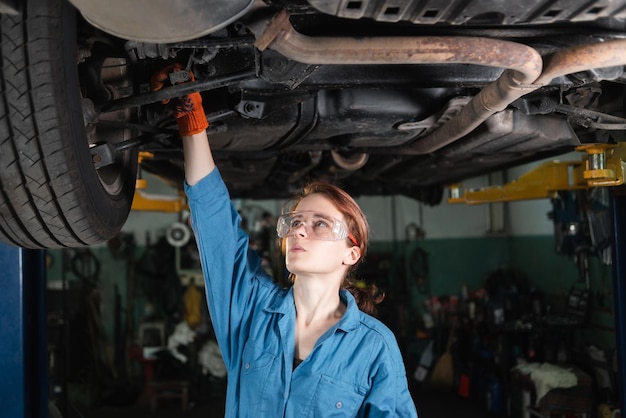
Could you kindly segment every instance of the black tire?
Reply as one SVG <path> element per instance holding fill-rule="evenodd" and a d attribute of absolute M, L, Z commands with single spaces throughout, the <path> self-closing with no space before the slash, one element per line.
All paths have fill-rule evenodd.
<path fill-rule="evenodd" d="M 125 222 L 131 207 L 136 175 L 136 156 L 131 151 L 117 156 L 115 164 L 96 170 L 93 164 L 83 117 L 77 64 L 76 11 L 64 0 L 25 0 L 19 2 L 22 9 L 18 15 L 4 15 L 0 17 L 1 56 L 0 103 L 0 240 L 13 245 L 26 248 L 55 248 L 88 246 L 106 241 L 117 234 Z"/>

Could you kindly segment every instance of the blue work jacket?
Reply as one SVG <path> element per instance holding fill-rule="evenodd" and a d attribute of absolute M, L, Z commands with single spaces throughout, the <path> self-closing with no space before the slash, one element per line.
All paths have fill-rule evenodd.
<path fill-rule="evenodd" d="M 340 296 L 348 308 L 339 322 L 320 337 L 309 356 L 294 369 L 295 325 L 295 306 L 292 288 L 283 289 L 262 269 L 259 256 L 249 246 L 247 234 L 239 228 L 241 219 L 232 204 L 227 190 L 217 169 L 193 186 L 186 185 L 193 227 L 200 255 L 206 285 L 207 299 L 213 326 L 228 371 L 226 417 L 295 417 L 418 417 L 408 389 L 404 364 L 394 335 L 383 323 L 359 310 L 353 297 L 348 291 L 342 290 Z"/>

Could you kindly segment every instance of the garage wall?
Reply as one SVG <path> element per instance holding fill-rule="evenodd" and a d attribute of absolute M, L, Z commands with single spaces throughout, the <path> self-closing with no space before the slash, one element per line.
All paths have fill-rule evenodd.
<path fill-rule="evenodd" d="M 391 241 L 404 240 L 406 226 L 410 223 L 415 223 L 425 230 L 428 239 L 437 239 L 478 237 L 485 236 L 489 228 L 490 217 L 489 212 L 489 205 L 477 205 L 449 204 L 444 200 L 441 205 L 433 207 L 422 204 L 413 199 L 401 196 L 387 197 L 379 197 L 363 196 L 356 199 L 366 214 L 371 228 L 372 241 Z M 160 234 L 163 234 L 169 225 L 178 220 L 180 215 L 154 212 L 132 212 L 123 229 L 124 232 L 133 233 L 138 243 L 144 246 L 146 236 L 150 235 L 153 239 Z M 250 206 L 257 206 L 278 215 L 284 202 L 279 200 L 252 200 L 238 199 L 233 202 L 238 209 Z M 158 195 L 176 195 L 175 190 L 146 173 L 145 177 L 148 183 L 147 193 Z M 463 183 L 467 187 L 481 187 L 487 184 L 487 177 L 479 177 Z"/>
<path fill-rule="evenodd" d="M 367 215 L 371 228 L 370 254 L 385 253 L 400 259 L 418 247 L 427 252 L 429 265 L 428 292 L 435 295 L 460 295 L 463 286 L 472 289 L 480 288 L 489 273 L 500 268 L 513 268 L 522 271 L 549 293 L 565 294 L 569 288 L 577 283 L 578 273 L 572 260 L 554 252 L 553 224 L 548 217 L 552 205 L 548 199 L 490 205 L 449 204 L 445 201 L 434 208 L 405 197 L 360 197 L 356 199 Z M 148 235 L 152 242 L 164 235 L 168 226 L 179 219 L 179 214 L 132 212 L 122 232 L 133 233 L 138 245 L 137 253 L 141 254 Z M 125 271 L 119 260 L 113 260 L 105 245 L 94 249 L 104 267 L 101 273 L 103 296 L 107 299 L 119 291 L 125 301 Z M 605 279 L 593 277 L 592 286 L 602 290 L 606 304 L 598 324 L 607 329 L 612 328 L 612 297 L 610 271 L 605 267 L 593 272 L 594 276 L 601 276 Z M 257 206 L 277 215 L 280 211 L 282 201 L 253 201 L 237 200 L 234 205 L 238 208 Z M 150 194 L 176 194 L 173 189 L 147 174 Z M 425 238 L 415 242 L 406 242 L 406 226 L 413 222 L 425 231 Z M 487 176 L 466 180 L 463 187 L 485 187 L 490 180 Z M 513 169 L 503 175 L 512 180 L 538 164 L 533 164 Z M 412 289 L 413 305 L 421 308 L 427 295 Z M 390 273 L 393 277 L 385 279 L 398 282 L 404 278 L 398 276 L 400 268 L 396 266 Z M 58 262 L 50 277 L 53 281 L 60 277 Z M 110 309 L 102 314 L 106 324 L 113 314 Z M 572 158 L 580 158 L 576 153 Z"/>

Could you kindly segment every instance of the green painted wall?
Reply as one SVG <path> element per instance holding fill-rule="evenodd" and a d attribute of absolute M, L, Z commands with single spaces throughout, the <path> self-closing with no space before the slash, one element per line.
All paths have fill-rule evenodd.
<path fill-rule="evenodd" d="M 564 255 L 555 254 L 555 243 L 553 237 L 539 236 L 530 236 L 528 237 L 517 237 L 509 239 L 511 259 L 511 265 L 516 268 L 525 272 L 534 284 L 535 282 L 545 293 L 561 293 L 569 288 L 578 278 L 578 272 L 574 261 Z"/>
<path fill-rule="evenodd" d="M 486 238 L 430 239 L 407 243 L 395 243 L 375 242 L 370 244 L 369 253 L 374 254 L 379 252 L 395 254 L 397 258 L 395 262 L 405 265 L 393 264 L 388 281 L 393 285 L 400 285 L 401 275 L 410 270 L 405 263 L 418 246 L 428 254 L 428 273 L 427 293 L 419 292 L 414 281 L 414 277 L 408 277 L 414 307 L 423 308 L 425 300 L 431 295 L 460 295 L 463 285 L 470 289 L 479 289 L 488 273 L 498 268 L 510 266 L 510 248 L 507 238 L 501 237 L 490 237 Z"/>
<path fill-rule="evenodd" d="M 493 237 L 448 239 L 430 239 L 409 243 L 395 243 L 375 242 L 370 245 L 370 254 L 391 253 L 397 256 L 389 271 L 389 277 L 380 279 L 388 280 L 391 285 L 400 286 L 401 275 L 407 270 L 398 265 L 403 256 L 410 254 L 417 246 L 428 252 L 429 277 L 428 275 L 428 293 L 417 292 L 417 286 L 409 279 L 413 308 L 424 312 L 424 301 L 432 295 L 461 296 L 463 285 L 472 291 L 482 287 L 485 279 L 491 272 L 503 268 L 513 269 L 524 273 L 534 286 L 545 293 L 547 302 L 551 304 L 553 311 L 558 312 L 564 310 L 568 293 L 572 287 L 583 288 L 585 283 L 580 277 L 575 261 L 567 256 L 555 253 L 554 237 L 550 236 L 502 237 Z M 610 266 L 602 265 L 596 257 L 590 257 L 589 262 L 590 289 L 592 293 L 591 304 L 591 313 L 587 327 L 580 332 L 579 336 L 584 344 L 593 344 L 604 350 L 615 349 L 615 328 L 612 285 L 612 271 Z"/>
<path fill-rule="evenodd" d="M 427 239 L 408 243 L 372 242 L 369 251 L 371 257 L 379 253 L 392 254 L 393 261 L 386 271 L 386 276 L 379 279 L 391 286 L 401 286 L 407 270 L 406 259 L 418 246 L 428 254 L 428 284 L 426 293 L 419 292 L 414 278 L 408 277 L 412 308 L 424 313 L 424 301 L 432 295 L 461 295 L 463 285 L 470 291 L 480 289 L 490 272 L 502 268 L 511 268 L 524 272 L 534 285 L 550 296 L 551 300 L 564 302 L 568 291 L 573 286 L 582 286 L 574 261 L 563 255 L 556 254 L 554 250 L 554 237 L 548 236 L 510 237 L 494 236 L 492 237 L 448 239 Z M 615 348 L 614 333 L 612 274 L 610 267 L 601 265 L 596 258 L 590 258 L 590 283 L 593 294 L 592 303 L 592 313 L 589 327 L 581 334 L 586 341 L 593 343 L 604 349 Z M 114 258 L 106 246 L 91 249 L 101 264 L 99 279 L 101 285 L 104 310 L 102 314 L 108 335 L 112 335 L 112 305 L 107 301 L 112 301 L 116 290 L 120 293 L 122 303 L 126 304 L 126 265 L 124 261 Z M 49 280 L 61 280 L 63 276 L 63 258 L 60 250 L 50 252 L 55 261 L 48 273 Z M 65 273 L 65 279 L 75 284 L 77 278 L 70 272 Z M 135 307 L 135 315 L 141 316 L 142 300 Z M 143 248 L 137 248 L 136 254 L 143 254 Z"/>

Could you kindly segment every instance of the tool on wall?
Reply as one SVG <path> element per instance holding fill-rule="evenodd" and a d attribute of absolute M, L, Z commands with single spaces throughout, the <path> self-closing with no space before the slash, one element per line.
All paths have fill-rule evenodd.
<path fill-rule="evenodd" d="M 192 236 L 191 228 L 185 223 L 180 221 L 177 221 L 168 226 L 166 230 L 166 239 L 168 243 L 174 247 L 182 247 L 186 245 L 190 240 Z"/>
<path fill-rule="evenodd" d="M 424 239 L 425 235 L 425 231 L 415 223 L 409 223 L 405 228 L 406 253 L 404 257 L 405 267 L 405 287 L 408 291 L 412 286 L 412 281 L 420 294 L 426 295 L 429 291 L 429 275 L 428 254 L 424 249 L 420 247 L 419 241 Z"/>
<path fill-rule="evenodd" d="M 579 280 L 589 288 L 590 273 L 588 257 L 595 256 L 605 265 L 610 265 L 612 261 L 612 252 L 611 248 L 612 230 L 609 207 L 608 192 L 605 188 L 597 188 L 588 190 L 559 192 L 557 196 L 551 200 L 553 210 L 548 214 L 554 225 L 555 245 L 555 252 L 571 257 L 577 266 L 579 273 Z"/>

